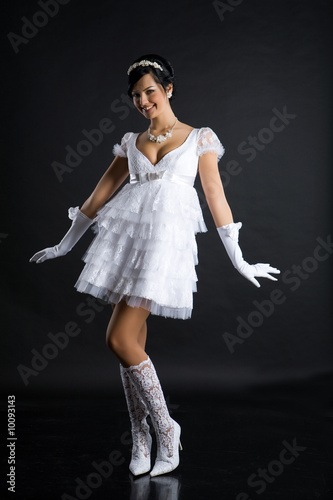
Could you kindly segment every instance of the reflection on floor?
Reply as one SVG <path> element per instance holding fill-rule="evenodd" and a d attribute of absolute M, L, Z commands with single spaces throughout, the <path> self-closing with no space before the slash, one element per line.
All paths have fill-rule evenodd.
<path fill-rule="evenodd" d="M 17 396 L 16 494 L 14 498 L 27 500 L 42 498 L 46 500 L 100 499 L 107 500 L 204 500 L 217 499 L 250 500 L 254 499 L 327 500 L 332 498 L 332 409 L 324 388 L 303 385 L 296 387 L 272 387 L 233 394 L 227 393 L 196 394 L 192 392 L 169 394 L 165 392 L 170 412 L 182 427 L 182 448 L 180 466 L 170 474 L 150 479 L 149 474 L 135 478 L 128 471 L 131 444 L 129 423 L 125 400 L 122 393 L 111 394 L 44 396 L 27 399 Z"/>

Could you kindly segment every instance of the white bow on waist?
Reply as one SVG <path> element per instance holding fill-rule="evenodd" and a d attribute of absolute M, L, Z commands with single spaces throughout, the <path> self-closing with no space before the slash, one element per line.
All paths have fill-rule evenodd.
<path fill-rule="evenodd" d="M 130 183 L 133 184 L 139 183 L 141 184 L 145 183 L 149 181 L 165 179 L 166 180 L 180 184 L 185 184 L 193 186 L 195 177 L 187 175 L 173 173 L 168 170 L 161 170 L 163 171 L 154 172 L 136 173 L 138 174 L 130 173 Z"/>

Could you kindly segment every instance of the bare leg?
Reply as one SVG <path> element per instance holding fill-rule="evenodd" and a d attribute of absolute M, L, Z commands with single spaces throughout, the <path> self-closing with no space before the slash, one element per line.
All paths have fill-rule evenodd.
<path fill-rule="evenodd" d="M 143 350 L 145 350 L 147 335 L 147 322 L 145 321 L 141 329 L 140 329 L 138 341 Z"/>
<path fill-rule="evenodd" d="M 145 350 L 147 335 L 147 322 L 145 321 L 141 329 L 140 330 L 138 340 L 139 345 Z M 116 305 L 111 304 L 113 311 Z"/>
<path fill-rule="evenodd" d="M 145 347 L 147 332 L 146 320 L 150 313 L 147 309 L 129 307 L 124 299 L 114 306 L 112 315 L 106 333 L 106 341 L 107 345 L 114 353 L 124 367 L 137 365 L 148 357 L 145 351 Z"/>

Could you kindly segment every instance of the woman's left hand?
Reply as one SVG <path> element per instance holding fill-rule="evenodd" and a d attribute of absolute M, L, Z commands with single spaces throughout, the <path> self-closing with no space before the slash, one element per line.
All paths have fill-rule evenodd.
<path fill-rule="evenodd" d="M 238 271 L 246 278 L 254 284 L 255 286 L 260 287 L 260 283 L 254 277 L 264 277 L 277 282 L 277 278 L 273 277 L 268 273 L 280 274 L 280 270 L 276 268 L 270 266 L 270 264 L 263 263 L 259 263 L 252 265 L 248 264 L 244 259 L 239 267 L 235 266 Z"/>
<path fill-rule="evenodd" d="M 238 243 L 239 230 L 242 226 L 241 222 L 236 223 L 231 223 L 217 228 L 219 235 L 234 266 L 239 272 L 241 274 L 255 285 L 255 286 L 260 287 L 260 283 L 254 277 L 264 277 L 274 281 L 278 280 L 268 273 L 280 274 L 280 270 L 269 265 L 271 264 L 261 263 L 251 265 L 245 261 Z"/>

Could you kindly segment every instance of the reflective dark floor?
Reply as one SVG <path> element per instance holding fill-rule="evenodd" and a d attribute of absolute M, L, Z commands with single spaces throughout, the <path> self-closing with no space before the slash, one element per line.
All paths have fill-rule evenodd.
<path fill-rule="evenodd" d="M 129 472 L 130 444 L 129 423 L 125 400 L 122 393 L 111 394 L 47 396 L 26 400 L 17 397 L 17 455 L 16 494 L 10 494 L 7 498 L 24 499 L 68 500 L 79 499 L 175 500 L 224 499 L 243 500 L 256 499 L 327 500 L 332 498 L 332 418 L 333 414 L 327 388 L 319 383 L 288 387 L 272 387 L 235 393 L 220 393 L 202 394 L 178 392 L 166 397 L 171 415 L 182 425 L 182 450 L 180 466 L 170 474 L 150 479 L 148 474 L 135 479 Z"/>

